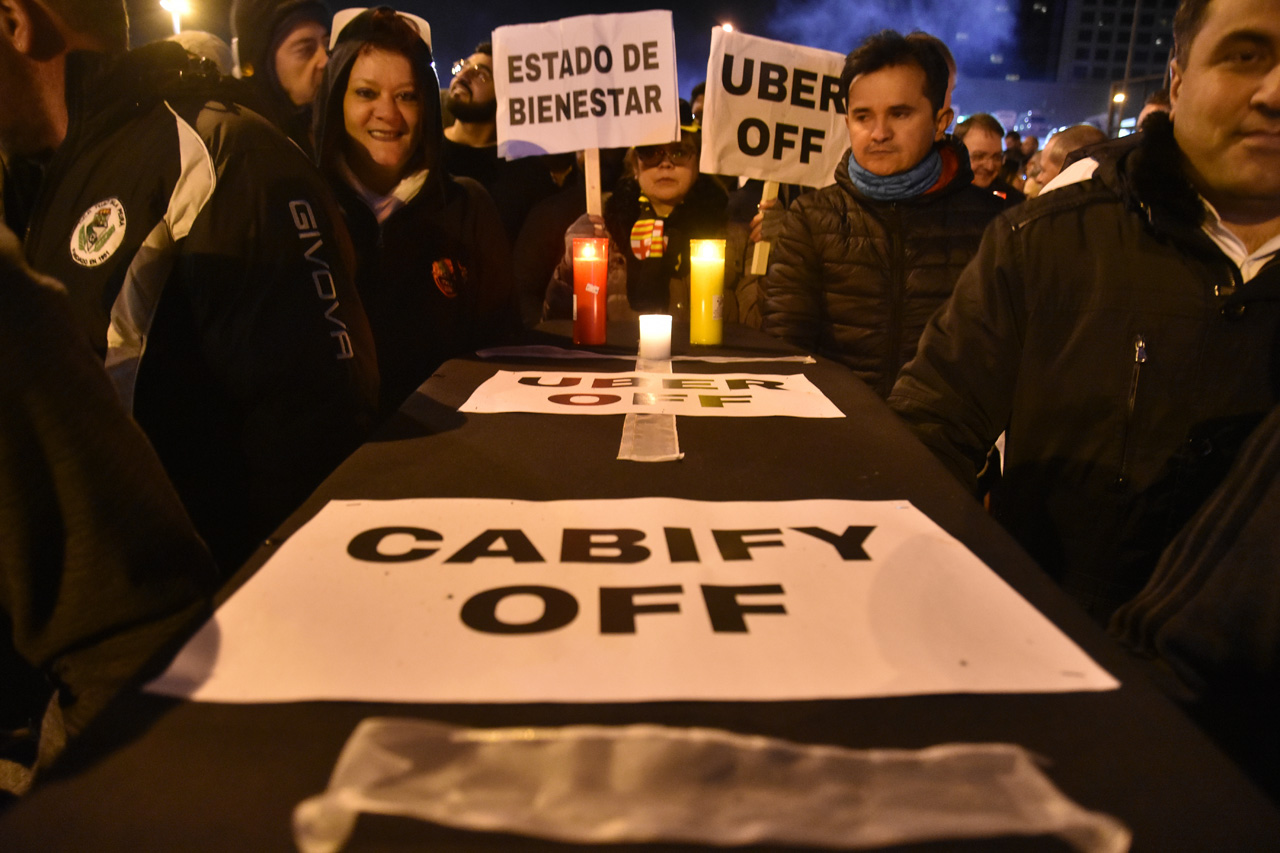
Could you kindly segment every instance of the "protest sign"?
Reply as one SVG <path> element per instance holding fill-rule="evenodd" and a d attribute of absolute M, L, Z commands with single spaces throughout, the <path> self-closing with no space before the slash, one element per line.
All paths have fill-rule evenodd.
<path fill-rule="evenodd" d="M 708 69 L 700 171 L 817 187 L 834 183 L 834 171 L 849 143 L 844 118 L 844 95 L 838 83 L 845 58 L 839 54 L 751 36 L 714 27 Z"/>
<path fill-rule="evenodd" d="M 502 26 L 493 32 L 498 148 L 499 154 L 508 159 L 541 154 L 669 142 L 679 137 L 679 115 L 674 34 L 670 10 L 619 14 L 578 16 L 541 24 Z"/>
<path fill-rule="evenodd" d="M 662 498 L 559 502 L 444 498 L 331 502 L 289 540 L 202 628 L 149 690 L 199 700 L 241 702 L 332 700 L 431 702 L 571 702 L 812 699 L 971 692 L 1049 692 L 1114 689 L 1117 682 L 957 541 L 906 501 L 708 502 Z"/>
<path fill-rule="evenodd" d="M 839 418 L 845 415 L 803 375 L 603 373 L 540 371 L 536 372 L 499 371 L 477 389 L 458 411 L 483 413 L 522 412 L 601 415 L 639 413 L 719 417 L 757 417 L 780 416 L 818 418 Z"/>

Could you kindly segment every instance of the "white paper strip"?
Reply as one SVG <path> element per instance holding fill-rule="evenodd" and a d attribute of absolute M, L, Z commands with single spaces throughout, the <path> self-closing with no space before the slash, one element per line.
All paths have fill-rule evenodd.
<path fill-rule="evenodd" d="M 680 451 L 675 415 L 630 412 L 625 418 L 618 459 L 642 462 L 664 462 L 681 460 L 684 454 Z M 670 361 L 639 358 L 636 363 L 637 372 L 670 374 L 672 370 Z"/>

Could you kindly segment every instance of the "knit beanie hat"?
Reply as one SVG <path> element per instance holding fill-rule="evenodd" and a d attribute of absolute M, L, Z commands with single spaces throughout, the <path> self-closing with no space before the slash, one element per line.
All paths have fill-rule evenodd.
<path fill-rule="evenodd" d="M 268 61 L 273 51 L 294 27 L 305 21 L 316 21 L 328 29 L 332 16 L 324 0 L 232 0 L 231 23 L 234 49 L 240 76 L 250 77 L 265 70 L 273 78 L 273 68 Z"/>

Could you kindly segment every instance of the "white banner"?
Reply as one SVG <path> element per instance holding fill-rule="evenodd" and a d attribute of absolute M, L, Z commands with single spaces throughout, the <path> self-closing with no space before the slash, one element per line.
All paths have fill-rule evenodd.
<path fill-rule="evenodd" d="M 511 159 L 539 154 L 671 142 L 679 137 L 679 113 L 674 34 L 670 10 L 582 16 L 541 24 L 502 26 L 493 31 L 498 147 L 499 155 Z"/>
<path fill-rule="evenodd" d="M 775 417 L 840 418 L 845 415 L 804 375 L 607 373 L 547 371 L 528 372 L 500 371 L 477 388 L 459 411 L 483 413 L 520 412 L 602 415 L 640 413 L 719 417 Z"/>
<path fill-rule="evenodd" d="M 665 700 L 781 700 L 979 692 L 1053 692 L 1114 689 L 1117 682 L 953 538 L 905 501 L 704 502 L 661 498 L 642 499 L 538 502 L 466 499 L 332 502 L 292 537 L 202 628 L 149 690 L 198 700 L 256 702 L 324 699 L 423 702 L 599 702 Z"/>
<path fill-rule="evenodd" d="M 708 68 L 700 171 L 818 187 L 833 184 L 835 170 L 849 142 L 844 113 L 844 94 L 838 85 L 845 57 L 837 53 L 780 42 L 713 28 Z"/>

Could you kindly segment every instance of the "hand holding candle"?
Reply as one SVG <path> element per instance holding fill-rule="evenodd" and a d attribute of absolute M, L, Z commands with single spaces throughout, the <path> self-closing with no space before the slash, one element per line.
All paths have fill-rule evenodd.
<path fill-rule="evenodd" d="M 593 238 L 573 238 L 573 340 L 575 344 L 599 345 L 606 342 L 606 319 L 608 252 L 608 237 Z"/>
<path fill-rule="evenodd" d="M 690 240 L 690 254 L 691 320 L 690 342 L 694 344 L 720 344 L 722 340 L 725 240 L 721 239 Z"/>

